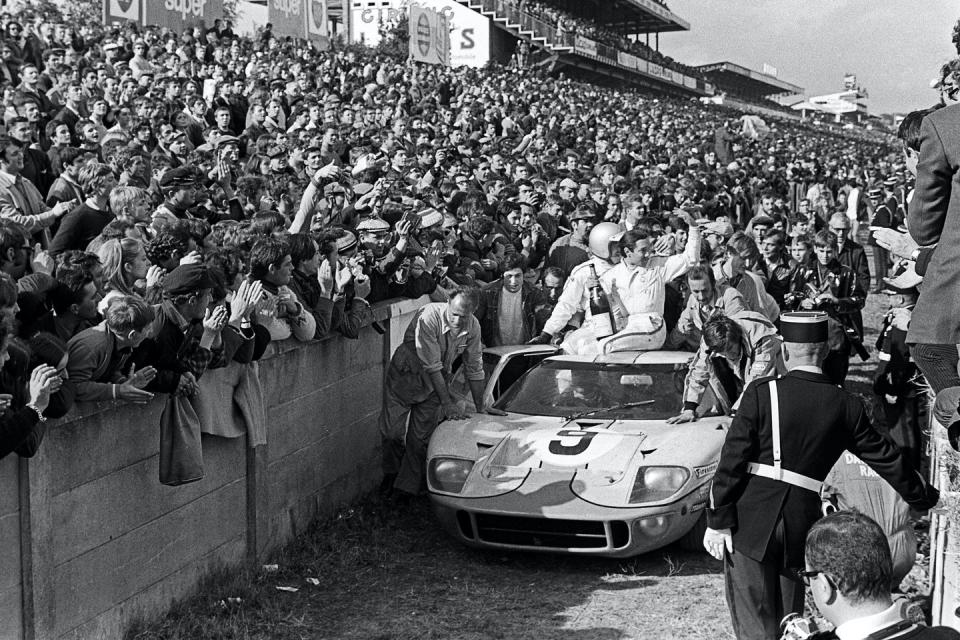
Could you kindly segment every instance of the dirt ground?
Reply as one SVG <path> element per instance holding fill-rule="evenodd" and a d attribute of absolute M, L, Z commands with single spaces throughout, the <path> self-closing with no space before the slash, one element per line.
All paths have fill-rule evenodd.
<path fill-rule="evenodd" d="M 495 640 L 499 639 L 624 640 L 683 638 L 732 639 L 723 593 L 721 565 L 704 554 L 669 548 L 625 561 L 469 550 L 442 533 L 425 500 L 398 510 L 371 499 L 319 524 L 272 560 L 278 569 L 235 571 L 212 576 L 194 598 L 176 606 L 164 619 L 133 628 L 127 638 L 146 639 L 204 638 L 299 639 L 328 638 L 366 640 Z M 849 377 L 851 390 L 868 395 L 877 355 L 865 364 L 854 356 Z M 877 327 L 890 302 L 886 296 L 871 296 L 864 314 L 867 325 Z M 911 583 L 914 593 L 925 591 L 925 563 L 920 563 Z M 876 331 L 868 334 L 866 342 L 872 352 Z"/>

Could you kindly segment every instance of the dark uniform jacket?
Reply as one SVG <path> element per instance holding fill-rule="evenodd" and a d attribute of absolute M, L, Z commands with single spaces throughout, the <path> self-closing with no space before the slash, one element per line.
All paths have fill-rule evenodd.
<path fill-rule="evenodd" d="M 764 557 L 778 521 L 783 518 L 787 567 L 802 567 L 805 538 L 810 527 L 821 515 L 820 494 L 787 483 L 749 474 L 746 469 L 749 462 L 773 464 L 770 395 L 767 387 L 774 378 L 763 378 L 750 384 L 743 394 L 738 412 L 729 428 L 712 485 L 707 519 L 709 527 L 715 529 L 733 529 L 733 548 L 756 561 L 779 560 Z M 902 456 L 900 450 L 872 427 L 862 402 L 855 396 L 832 384 L 823 374 L 795 370 L 778 379 L 782 468 L 822 482 L 845 449 L 854 453 L 882 477 L 914 508 L 924 510 L 936 505 L 939 495 Z"/>

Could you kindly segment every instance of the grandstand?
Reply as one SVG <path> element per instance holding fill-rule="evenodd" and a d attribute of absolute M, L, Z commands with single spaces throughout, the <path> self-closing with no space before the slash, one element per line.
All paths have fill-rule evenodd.
<path fill-rule="evenodd" d="M 659 33 L 689 30 L 690 24 L 672 13 L 665 4 L 651 0 L 588 0 L 584 2 L 557 0 L 546 2 L 511 0 L 456 0 L 460 4 L 490 19 L 493 25 L 519 41 L 529 42 L 534 52 L 532 63 L 596 82 L 624 82 L 667 94 L 694 96 L 711 95 L 713 90 L 712 84 L 694 69 L 659 53 Z"/>
<path fill-rule="evenodd" d="M 770 73 L 764 73 L 727 61 L 698 66 L 697 70 L 715 86 L 716 94 L 714 102 L 742 110 L 769 115 L 792 118 L 798 118 L 797 114 L 774 100 L 775 97 L 803 94 L 804 88 L 780 79 Z"/>

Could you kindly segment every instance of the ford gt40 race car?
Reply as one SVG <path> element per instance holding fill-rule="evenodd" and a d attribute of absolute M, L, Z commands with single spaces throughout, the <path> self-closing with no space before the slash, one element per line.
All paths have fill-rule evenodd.
<path fill-rule="evenodd" d="M 664 351 L 615 353 L 599 356 L 561 356 L 549 345 L 487 348 L 483 355 L 487 375 L 486 400 L 507 413 L 505 417 L 475 413 L 470 419 L 440 423 L 430 442 L 427 459 L 427 483 L 434 509 L 443 526 L 454 536 L 470 546 L 627 557 L 659 548 L 678 540 L 690 548 L 701 549 L 709 487 L 729 423 L 727 400 L 716 386 L 705 394 L 695 423 L 667 424 L 681 409 L 684 380 L 693 353 Z M 462 379 L 456 375 L 451 388 L 462 398 L 470 396 Z"/>

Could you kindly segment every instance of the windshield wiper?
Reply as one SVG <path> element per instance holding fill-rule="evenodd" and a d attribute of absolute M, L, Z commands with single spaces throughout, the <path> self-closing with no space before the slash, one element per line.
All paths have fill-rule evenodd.
<path fill-rule="evenodd" d="M 595 414 L 622 409 L 631 408 L 653 404 L 655 403 L 655 400 L 646 400 L 642 401 L 638 401 L 618 404 L 606 407 L 593 409 L 564 418 L 566 420 L 573 420 Z"/>

